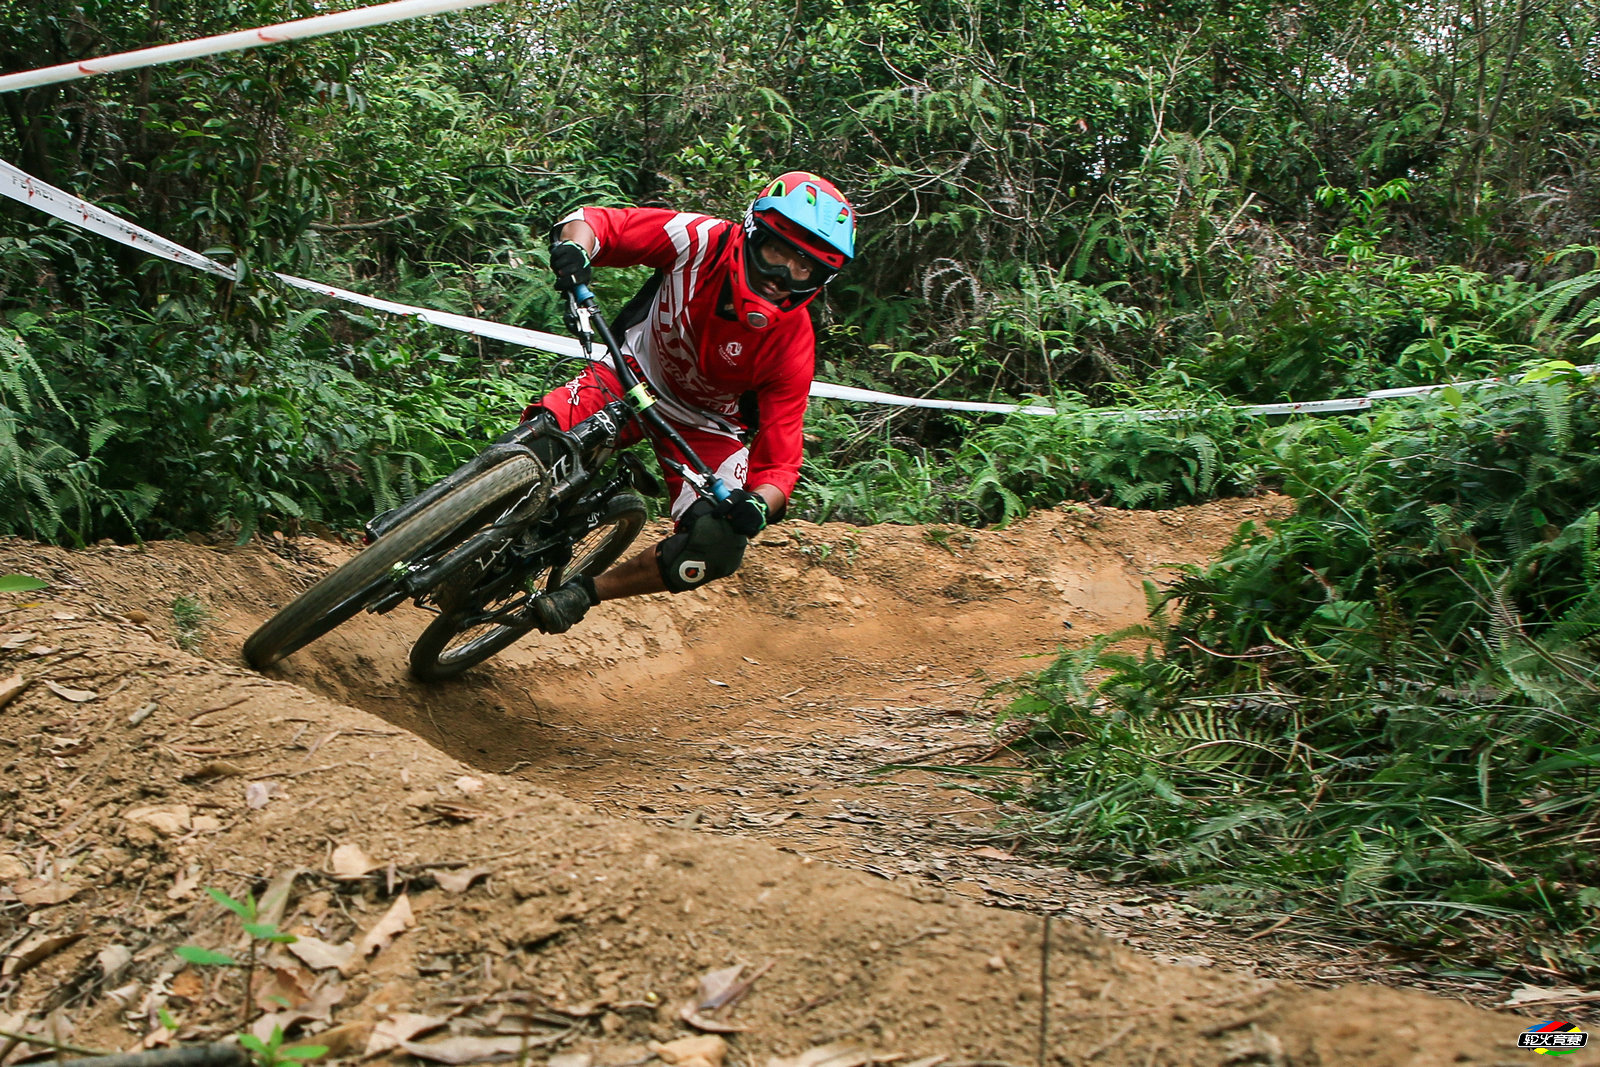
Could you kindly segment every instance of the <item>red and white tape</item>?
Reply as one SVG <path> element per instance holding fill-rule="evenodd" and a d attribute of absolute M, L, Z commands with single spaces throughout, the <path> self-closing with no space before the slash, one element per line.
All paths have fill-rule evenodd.
<path fill-rule="evenodd" d="M 0 193 L 85 229 L 156 256 L 232 280 L 237 276 L 235 270 L 29 175 L 6 162 L 0 160 Z M 400 316 L 413 317 L 437 326 L 565 356 L 583 356 L 582 349 L 575 339 L 462 315 L 384 300 L 274 271 L 274 276 L 287 285 L 345 302 Z M 814 381 L 809 394 L 813 397 L 898 406 L 981 413 L 1059 414 L 1053 407 L 918 398 Z M 1510 384 L 1506 378 L 1489 378 L 1445 384 L 1373 391 L 1360 397 L 1307 402 L 1236 406 L 1234 410 L 1250 415 L 1306 414 L 1367 409 L 1380 400 L 1431 393 L 1453 386 L 1457 388 Z M 1181 417 L 1185 412 L 1166 410 L 1091 409 L 1088 413 L 1162 420 Z M 1586 374 L 1600 370 L 1600 364 L 1577 368 Z"/>
<path fill-rule="evenodd" d="M 92 232 L 155 256 L 232 280 L 238 275 L 235 269 L 203 255 L 29 175 L 10 164 L 0 160 L 0 193 Z M 439 326 L 562 355 L 582 355 L 581 347 L 574 339 L 475 318 L 374 298 L 314 281 L 274 272 L 274 276 L 288 285 L 361 306 L 401 316 L 414 317 Z"/>
<path fill-rule="evenodd" d="M 86 77 L 250 48 L 455 11 L 496 3 L 500 0 L 396 0 L 390 3 L 303 19 L 112 55 L 92 58 L 0 76 L 0 92 L 14 91 Z"/>

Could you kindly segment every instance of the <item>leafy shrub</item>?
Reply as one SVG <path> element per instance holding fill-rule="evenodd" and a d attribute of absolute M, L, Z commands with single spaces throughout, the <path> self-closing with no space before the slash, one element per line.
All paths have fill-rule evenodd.
<path fill-rule="evenodd" d="M 826 455 L 808 460 L 795 507 L 808 518 L 868 522 L 958 522 L 976 525 L 1014 521 L 1032 508 L 1052 506 L 1065 501 L 1089 501 L 1127 508 L 1168 507 L 1257 491 L 1260 482 L 1252 457 L 1253 443 L 1266 424 L 1204 397 L 1153 390 L 1127 398 L 1143 405 L 1094 410 L 1077 401 L 1060 401 L 1055 416 L 1018 414 L 985 423 L 973 419 L 950 447 L 925 449 L 892 438 L 866 437 L 874 446 L 869 457 L 841 462 Z M 843 448 L 861 447 L 856 420 L 835 413 L 814 421 L 825 443 Z"/>
<path fill-rule="evenodd" d="M 1151 588 L 1152 622 L 1136 634 L 1113 635 L 1061 658 L 1023 691 L 1010 712 L 1037 723 L 1038 776 L 1025 798 L 1041 812 L 1029 822 L 1050 848 L 1129 871 L 1208 886 L 1211 897 L 1254 901 L 1285 912 L 1308 907 L 1349 924 L 1384 923 L 1399 939 L 1426 942 L 1450 954 L 1600 973 L 1600 872 L 1591 833 L 1600 809 L 1600 494 L 1600 383 L 1559 370 L 1521 388 L 1390 407 L 1362 417 L 1278 429 L 1272 450 L 1297 512 L 1267 532 L 1246 524 L 1215 565 L 1193 570 L 1164 595 Z M 1149 643 L 1142 655 L 1113 647 L 1115 640 L 1142 634 Z"/>

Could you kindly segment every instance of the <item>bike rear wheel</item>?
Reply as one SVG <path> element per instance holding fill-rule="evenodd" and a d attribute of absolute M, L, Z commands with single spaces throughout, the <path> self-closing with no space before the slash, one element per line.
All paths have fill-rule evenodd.
<path fill-rule="evenodd" d="M 244 658 L 256 669 L 265 668 L 322 636 L 393 590 L 393 569 L 429 552 L 437 551 L 459 541 L 482 525 L 491 509 L 506 510 L 543 476 L 536 461 L 516 456 L 486 470 L 391 529 L 370 546 L 312 586 L 254 632 L 243 645 Z"/>
<path fill-rule="evenodd" d="M 424 682 L 437 682 L 452 679 L 505 648 L 535 628 L 531 622 L 521 621 L 526 612 L 516 611 L 514 620 L 496 612 L 511 613 L 517 599 L 556 587 L 580 572 L 594 578 L 614 564 L 637 537 L 647 517 L 644 503 L 636 494 L 616 493 L 605 501 L 597 525 L 574 543 L 571 561 L 553 573 L 550 568 L 535 570 L 520 581 L 508 582 L 504 575 L 480 576 L 474 583 L 443 591 L 438 598 L 441 613 L 421 634 L 411 650 L 410 663 L 412 676 Z"/>

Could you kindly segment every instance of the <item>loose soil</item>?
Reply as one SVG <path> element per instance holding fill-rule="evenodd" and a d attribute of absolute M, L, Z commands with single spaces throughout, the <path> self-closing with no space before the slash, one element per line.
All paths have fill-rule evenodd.
<path fill-rule="evenodd" d="M 1078 507 L 1038 514 L 1007 530 L 785 524 L 766 533 L 737 576 L 696 594 L 605 604 L 564 638 L 532 637 L 452 685 L 420 686 L 405 677 L 405 654 L 426 618 L 414 608 L 354 620 L 263 676 L 238 660 L 243 636 L 353 548 L 307 537 L 234 547 L 178 542 L 69 551 L 0 542 L 0 570 L 46 578 L 48 591 L 0 599 L 0 1028 L 90 1049 L 125 1049 L 176 1040 L 183 1044 L 276 1024 L 338 1057 L 468 1063 L 500 1058 L 578 1067 L 753 1065 L 804 1055 L 797 1067 L 862 1067 L 866 1064 L 1491 1064 L 1524 1062 L 1514 1038 L 1534 1020 L 1485 1009 L 1505 988 L 1486 982 L 1459 991 L 1479 1004 L 1347 979 L 1425 980 L 1374 947 L 1311 941 L 1264 918 L 1208 916 L 1172 893 L 1119 887 L 1030 861 L 989 800 L 929 766 L 1006 760 L 996 684 L 1042 666 L 1057 649 L 1145 618 L 1143 582 L 1211 557 L 1243 520 L 1262 522 L 1288 506 L 1271 498 L 1147 514 Z M 302 940 L 263 953 L 247 1008 L 242 969 L 188 965 L 173 950 L 190 944 L 247 957 L 248 937 L 208 889 L 262 898 L 267 917 Z M 0 1036 L 0 1064 L 19 1063 L 41 1049 Z M 697 1061 L 680 1038 L 721 1034 Z"/>

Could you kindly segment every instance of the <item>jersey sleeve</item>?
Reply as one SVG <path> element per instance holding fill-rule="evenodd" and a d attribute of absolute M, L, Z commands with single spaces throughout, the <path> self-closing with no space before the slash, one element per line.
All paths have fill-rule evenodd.
<path fill-rule="evenodd" d="M 691 223 L 708 217 L 656 208 L 621 208 L 585 207 L 560 220 L 564 222 L 581 219 L 595 231 L 599 246 L 593 258 L 594 265 L 612 267 L 643 265 L 659 269 L 671 269 L 684 250 L 685 242 L 690 240 Z"/>
<path fill-rule="evenodd" d="M 797 481 L 803 456 L 803 423 L 815 366 L 814 336 L 807 318 L 802 330 L 792 339 L 780 364 L 780 373 L 757 386 L 758 428 L 751 450 L 747 485 L 771 484 L 790 496 Z"/>

